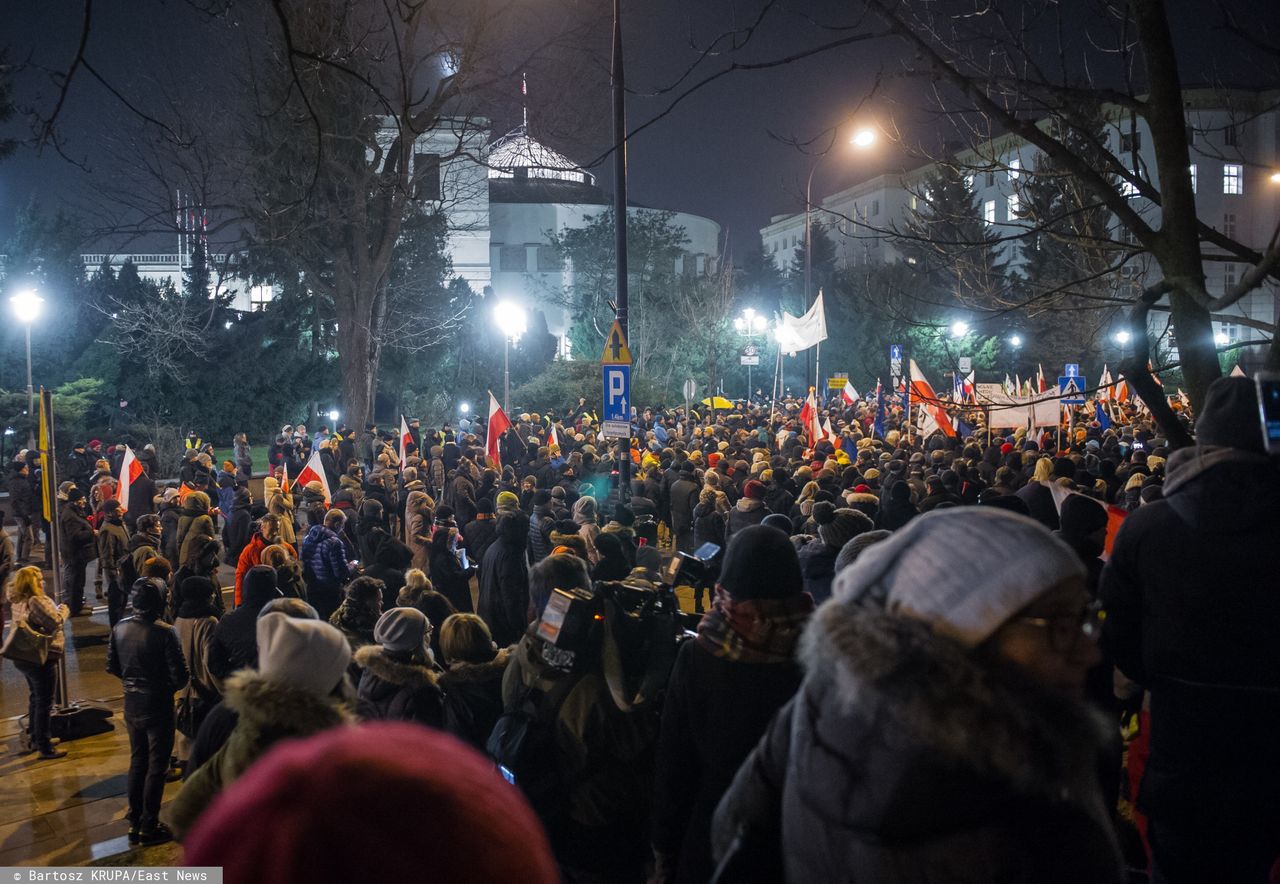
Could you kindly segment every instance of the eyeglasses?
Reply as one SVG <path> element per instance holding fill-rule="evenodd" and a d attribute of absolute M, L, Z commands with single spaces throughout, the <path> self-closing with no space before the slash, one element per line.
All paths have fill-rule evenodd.
<path fill-rule="evenodd" d="M 1073 650 L 1082 636 L 1092 641 L 1097 641 L 1101 634 L 1102 624 L 1106 618 L 1106 613 L 1099 602 L 1093 602 L 1083 608 L 1077 616 L 1065 616 L 1050 618 L 1024 617 L 1016 618 L 1022 623 L 1048 630 L 1049 645 L 1055 652 L 1066 653 Z"/>

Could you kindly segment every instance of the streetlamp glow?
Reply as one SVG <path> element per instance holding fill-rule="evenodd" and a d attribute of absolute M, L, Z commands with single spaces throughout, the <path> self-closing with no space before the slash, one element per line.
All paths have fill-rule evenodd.
<path fill-rule="evenodd" d="M 1219 331 L 1214 336 L 1214 341 L 1217 346 L 1224 346 L 1230 343 L 1230 339 L 1226 333 Z"/>
<path fill-rule="evenodd" d="M 1114 341 L 1122 346 L 1129 343 L 1132 337 L 1131 333 L 1127 329 L 1122 329 L 1115 332 L 1113 336 Z"/>
<path fill-rule="evenodd" d="M 10 302 L 16 316 L 20 321 L 29 325 L 37 319 L 41 314 L 44 301 L 34 290 L 28 289 L 20 292 L 11 297 Z"/>
<path fill-rule="evenodd" d="M 1276 184 L 1280 184 L 1280 170 L 1273 172 L 1270 176 L 1270 181 Z"/>
<path fill-rule="evenodd" d="M 328 419 L 332 422 L 337 422 L 340 416 L 340 412 L 335 409 L 331 410 L 327 413 Z"/>
<path fill-rule="evenodd" d="M 1020 335 L 1014 334 L 1009 338 L 1009 342 L 1012 347 L 1017 348 L 1022 346 L 1023 341 Z"/>
<path fill-rule="evenodd" d="M 956 338 L 961 338 L 968 334 L 970 330 L 970 327 L 968 323 L 962 320 L 957 320 L 951 325 L 950 330 L 952 336 Z"/>
<path fill-rule="evenodd" d="M 459 407 L 462 414 L 468 414 L 470 411 L 470 404 L 466 402 L 462 402 Z"/>
<path fill-rule="evenodd" d="M 867 149 L 874 145 L 878 139 L 875 129 L 868 127 L 862 127 L 854 132 L 850 139 L 850 144 L 857 149 Z"/>
<path fill-rule="evenodd" d="M 503 411 L 510 412 L 510 396 L 509 353 L 511 344 L 525 332 L 527 323 L 524 309 L 518 304 L 509 300 L 499 301 L 494 310 L 494 319 L 504 336 L 504 392 Z"/>

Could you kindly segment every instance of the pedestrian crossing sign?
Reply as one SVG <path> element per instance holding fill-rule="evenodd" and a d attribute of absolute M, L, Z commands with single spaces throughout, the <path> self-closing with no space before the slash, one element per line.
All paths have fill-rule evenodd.
<path fill-rule="evenodd" d="M 1086 385 L 1084 378 L 1072 375 L 1059 378 L 1059 397 L 1062 405 L 1083 405 L 1085 401 L 1083 391 Z"/>

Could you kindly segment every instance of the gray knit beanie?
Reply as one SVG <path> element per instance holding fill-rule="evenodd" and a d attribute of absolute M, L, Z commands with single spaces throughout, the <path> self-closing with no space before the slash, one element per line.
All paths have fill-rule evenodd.
<path fill-rule="evenodd" d="M 853 564 L 862 553 L 874 544 L 887 539 L 893 534 L 890 530 L 878 529 L 863 532 L 858 534 L 846 543 L 841 549 L 835 560 L 834 570 L 837 575 L 847 567 Z"/>
<path fill-rule="evenodd" d="M 269 613 L 257 617 L 256 634 L 259 651 L 259 672 L 264 679 L 284 687 L 298 689 L 325 696 L 332 692 L 341 680 L 351 659 L 351 649 L 346 637 L 336 628 L 320 621 L 295 619 L 283 613 Z"/>
<path fill-rule="evenodd" d="M 425 638 L 428 632 L 429 622 L 422 612 L 412 607 L 395 607 L 382 614 L 374 627 L 374 640 L 387 651 L 405 653 L 423 650 Z"/>
<path fill-rule="evenodd" d="M 819 504 L 815 506 L 815 520 L 819 522 L 817 531 L 819 536 L 826 545 L 840 551 L 847 542 L 863 532 L 872 530 L 875 526 L 870 517 L 859 511 L 848 508 L 833 509 L 828 520 L 824 522 L 818 515 L 819 508 L 825 509 L 827 505 Z"/>
<path fill-rule="evenodd" d="M 838 573 L 833 583 L 833 603 L 875 605 L 893 614 L 924 621 L 936 631 L 970 648 L 979 645 L 1017 612 L 1051 588 L 1070 578 L 1083 578 L 1085 571 L 1075 552 L 1033 519 L 996 508 L 963 507 L 934 511 L 917 518 L 859 556 L 852 566 Z"/>

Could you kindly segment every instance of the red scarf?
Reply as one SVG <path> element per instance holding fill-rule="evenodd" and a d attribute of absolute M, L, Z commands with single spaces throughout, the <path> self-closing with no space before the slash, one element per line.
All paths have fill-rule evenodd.
<path fill-rule="evenodd" d="M 698 641 L 715 655 L 737 661 L 753 663 L 783 663 L 793 659 L 795 645 L 814 607 L 812 596 L 806 593 L 785 597 L 734 601 L 723 588 L 716 588 L 712 611 L 703 617 L 698 627 Z"/>

